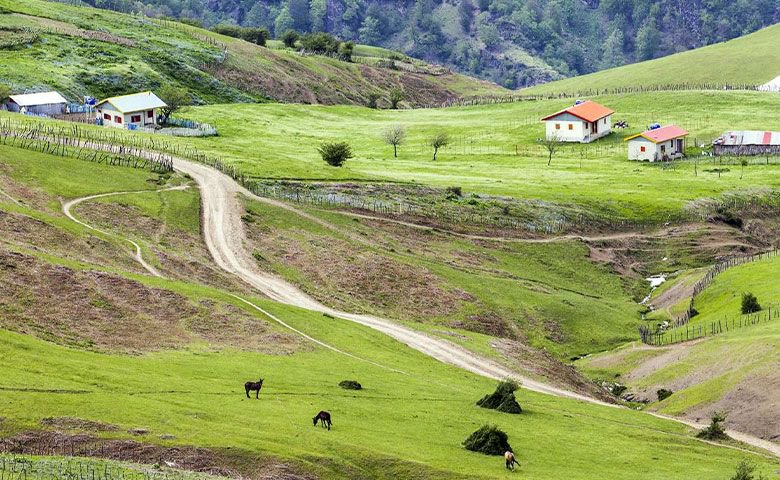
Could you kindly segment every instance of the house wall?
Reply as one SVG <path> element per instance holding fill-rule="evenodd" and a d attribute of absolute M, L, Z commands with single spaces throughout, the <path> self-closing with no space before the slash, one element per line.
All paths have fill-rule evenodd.
<path fill-rule="evenodd" d="M 140 127 L 147 125 L 151 125 L 155 124 L 158 112 L 157 109 L 147 110 L 136 112 L 128 112 L 123 114 L 117 110 L 110 104 L 106 103 L 97 110 L 97 117 L 103 119 L 103 125 L 118 128 L 129 128 L 128 125 L 134 125 Z M 141 116 L 140 121 L 133 121 L 134 116 Z M 152 116 L 148 117 L 148 112 L 152 112 Z M 107 114 L 111 119 L 104 118 Z M 117 121 L 118 116 L 122 121 Z"/>
<path fill-rule="evenodd" d="M 146 110 L 135 112 L 130 112 L 125 114 L 124 119 L 124 124 L 127 129 L 127 125 L 134 125 L 140 127 L 147 125 L 153 125 L 156 123 L 157 113 L 157 109 L 152 109 L 150 110 Z M 134 117 L 137 117 L 140 116 L 140 120 L 134 120 Z M 151 118 L 147 113 L 152 112 Z"/>
<path fill-rule="evenodd" d="M 651 161 L 655 161 L 658 150 L 654 143 L 642 137 L 640 137 L 628 141 L 628 160 Z M 644 146 L 645 152 L 641 151 Z"/>
<path fill-rule="evenodd" d="M 60 115 L 65 113 L 66 103 L 58 103 L 56 104 L 47 104 L 30 106 L 26 107 L 26 111 L 30 113 L 49 115 Z M 18 113 L 21 111 L 21 107 L 14 102 L 9 100 L 6 104 L 8 111 Z"/>
<path fill-rule="evenodd" d="M 546 137 L 549 139 L 557 132 L 559 140 L 566 142 L 572 142 L 587 143 L 608 135 L 611 131 L 612 122 L 611 115 L 599 120 L 598 123 L 598 133 L 591 135 L 591 123 L 567 113 L 564 113 L 546 121 Z M 555 127 L 560 125 L 560 129 Z"/>
<path fill-rule="evenodd" d="M 125 128 L 124 119 L 123 114 L 117 110 L 109 103 L 104 104 L 99 106 L 97 110 L 97 117 L 102 119 L 102 125 L 112 127 L 121 128 Z M 121 119 L 121 122 L 117 121 L 117 117 Z"/>
<path fill-rule="evenodd" d="M 639 137 L 628 141 L 628 156 L 629 160 L 651 161 L 661 161 L 666 154 L 670 159 L 682 157 L 684 153 L 685 144 L 683 142 L 683 151 L 679 152 L 676 149 L 677 139 L 673 139 L 668 141 L 656 144 L 643 137 Z M 645 152 L 641 151 L 641 147 L 645 147 Z"/>

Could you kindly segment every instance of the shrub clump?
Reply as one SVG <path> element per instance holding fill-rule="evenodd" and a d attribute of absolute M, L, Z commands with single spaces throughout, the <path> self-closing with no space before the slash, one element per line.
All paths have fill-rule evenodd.
<path fill-rule="evenodd" d="M 722 412 L 715 412 L 712 416 L 710 425 L 698 432 L 697 437 L 709 440 L 719 440 L 728 438 L 725 432 L 725 429 L 723 423 L 726 419 L 726 414 Z"/>
<path fill-rule="evenodd" d="M 362 389 L 362 385 L 358 382 L 353 380 L 344 380 L 339 383 L 340 387 L 344 389 L 353 390 L 360 390 Z"/>
<path fill-rule="evenodd" d="M 747 314 L 759 312 L 762 308 L 756 296 L 749 292 L 747 292 L 742 294 L 741 310 L 742 314 Z"/>
<path fill-rule="evenodd" d="M 353 154 L 350 146 L 345 142 L 339 142 L 337 143 L 323 143 L 318 149 L 319 152 L 323 160 L 330 165 L 336 167 L 340 167 L 349 159 L 353 157 Z"/>
<path fill-rule="evenodd" d="M 662 388 L 662 389 L 657 390 L 657 393 L 658 401 L 662 401 L 669 397 L 673 394 L 672 390 Z"/>
<path fill-rule="evenodd" d="M 488 455 L 502 455 L 507 451 L 513 451 L 508 442 L 508 437 L 506 433 L 500 430 L 497 426 L 489 425 L 484 425 L 470 435 L 463 443 L 464 447 L 468 450 L 482 453 Z"/>
<path fill-rule="evenodd" d="M 515 397 L 514 392 L 520 387 L 517 383 L 511 380 L 506 380 L 499 383 L 495 391 L 491 394 L 487 395 L 478 401 L 477 405 L 483 408 L 494 409 L 504 413 L 517 414 L 522 413 L 522 409 Z"/>

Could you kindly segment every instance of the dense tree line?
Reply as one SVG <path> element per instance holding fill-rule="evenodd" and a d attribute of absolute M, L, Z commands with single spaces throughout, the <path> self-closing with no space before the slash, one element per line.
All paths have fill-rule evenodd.
<path fill-rule="evenodd" d="M 263 0 L 84 0 L 95 6 L 130 12 L 143 11 L 148 15 L 195 19 L 208 26 L 223 24 L 265 29 L 276 39 L 291 30 L 302 33 L 327 31 L 340 39 L 399 49 L 408 54 L 515 87 L 532 84 L 558 77 L 586 73 L 631 62 L 650 59 L 740 36 L 780 20 L 780 1 L 776 0 Z"/>

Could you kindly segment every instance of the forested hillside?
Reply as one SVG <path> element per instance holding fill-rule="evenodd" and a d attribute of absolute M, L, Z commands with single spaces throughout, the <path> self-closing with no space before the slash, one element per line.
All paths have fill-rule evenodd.
<path fill-rule="evenodd" d="M 223 23 L 265 27 L 277 38 L 290 28 L 301 32 L 327 31 L 343 39 L 393 48 L 426 60 L 449 65 L 461 71 L 498 82 L 507 87 L 527 86 L 562 77 L 588 73 L 632 62 L 651 59 L 737 37 L 780 21 L 780 2 L 774 0 L 395 0 L 83 0 L 90 5 L 130 12 L 141 10 L 150 15 L 197 19 L 208 26 Z"/>

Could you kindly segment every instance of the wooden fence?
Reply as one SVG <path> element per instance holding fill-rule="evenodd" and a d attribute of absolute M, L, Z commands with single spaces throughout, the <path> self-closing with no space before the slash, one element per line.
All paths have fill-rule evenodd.
<path fill-rule="evenodd" d="M 160 152 L 149 152 L 137 147 L 104 143 L 112 148 L 97 148 L 101 145 L 73 134 L 75 130 L 73 128 L 30 123 L 19 123 L 9 120 L 0 120 L 0 145 L 7 145 L 53 155 L 70 157 L 102 164 L 124 166 L 147 169 L 157 172 L 169 172 L 173 170 L 173 160 L 170 155 Z"/>
<path fill-rule="evenodd" d="M 695 339 L 729 330 L 729 320 L 725 320 L 711 323 L 707 329 L 705 325 L 689 326 L 691 319 L 696 315 L 695 300 L 699 294 L 712 284 L 716 277 L 730 268 L 765 259 L 776 257 L 780 255 L 780 250 L 774 249 L 769 251 L 751 255 L 733 257 L 722 261 L 711 267 L 704 276 L 694 284 L 692 294 L 686 311 L 671 322 L 671 329 L 653 331 L 646 325 L 641 325 L 639 329 L 640 337 L 643 342 L 652 345 L 662 345 Z M 750 314 L 744 322 L 741 317 L 731 319 L 731 329 L 761 323 L 761 319 L 757 317 L 750 321 Z M 771 307 L 766 314 L 766 321 L 776 318 L 780 313 L 776 307 L 773 312 Z"/>
<path fill-rule="evenodd" d="M 760 260 L 775 257 L 780 254 L 780 250 L 774 249 L 769 251 L 751 255 L 733 257 L 722 261 L 711 267 L 707 272 L 704 277 L 694 284 L 691 298 L 687 310 L 672 322 L 672 327 L 680 327 L 686 325 L 695 314 L 695 299 L 703 290 L 710 286 L 716 277 L 730 268 Z"/>
<path fill-rule="evenodd" d="M 642 342 L 649 345 L 659 346 L 675 344 L 724 333 L 746 327 L 758 325 L 777 320 L 780 316 L 780 309 L 776 306 L 763 311 L 732 318 L 696 325 L 687 324 L 670 330 L 652 332 L 645 326 L 640 326 L 640 334 Z"/>
<path fill-rule="evenodd" d="M 531 101 L 576 98 L 585 98 L 603 95 L 637 94 L 657 92 L 676 91 L 723 90 L 735 90 L 758 91 L 760 85 L 744 83 L 733 84 L 729 83 L 672 83 L 668 84 L 629 86 L 599 89 L 597 88 L 539 94 L 486 95 L 466 97 L 423 106 L 418 108 L 430 108 L 453 107 L 499 104 Z"/>

